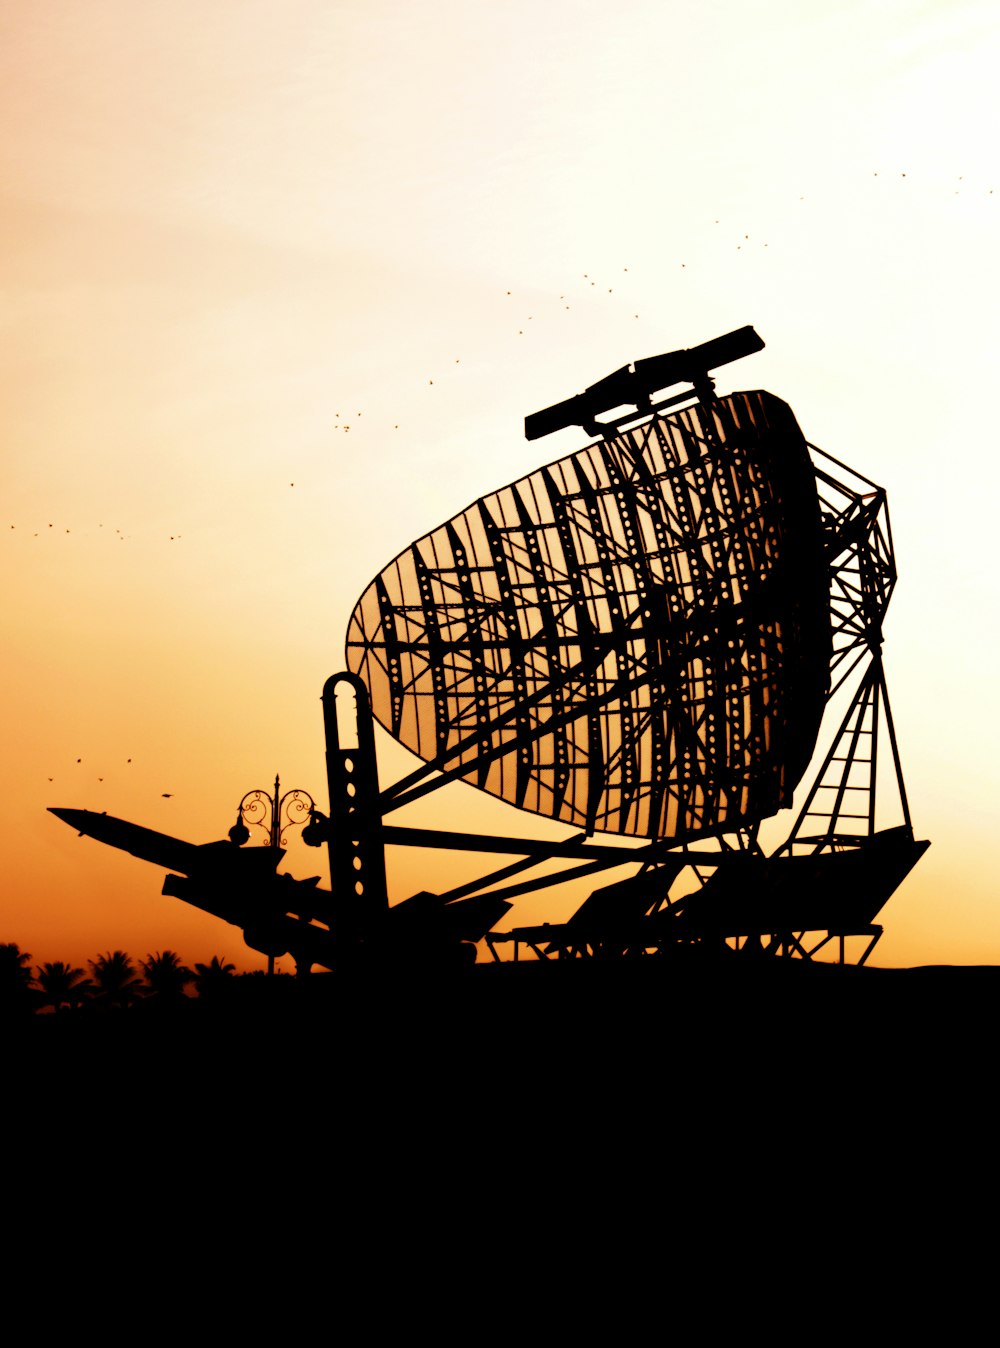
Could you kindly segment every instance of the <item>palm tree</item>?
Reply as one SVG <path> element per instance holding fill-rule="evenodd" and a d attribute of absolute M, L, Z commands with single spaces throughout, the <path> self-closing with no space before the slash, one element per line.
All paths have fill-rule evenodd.
<path fill-rule="evenodd" d="M 195 975 L 194 980 L 199 996 L 213 995 L 226 986 L 227 982 L 235 973 L 235 965 L 226 961 L 224 957 L 213 956 L 209 964 L 195 963 Z"/>
<path fill-rule="evenodd" d="M 92 981 L 85 978 L 83 969 L 59 961 L 45 963 L 36 970 L 36 980 L 44 995 L 44 1000 L 52 1005 L 53 1009 L 58 1011 L 66 1004 L 75 1009 L 93 987 Z"/>
<path fill-rule="evenodd" d="M 97 957 L 96 961 L 88 961 L 101 1001 L 123 1008 L 131 1004 L 139 996 L 140 981 L 136 969 L 128 955 L 120 950 Z"/>
<path fill-rule="evenodd" d="M 140 961 L 150 993 L 160 999 L 174 1001 L 182 995 L 184 988 L 195 976 L 191 970 L 182 964 L 178 953 L 169 950 L 149 956 L 144 960 Z"/>
<path fill-rule="evenodd" d="M 7 1016 L 26 1015 L 31 1013 L 35 996 L 31 988 L 32 976 L 30 965 L 31 955 L 21 951 L 17 943 L 0 943 L 0 1015 Z"/>

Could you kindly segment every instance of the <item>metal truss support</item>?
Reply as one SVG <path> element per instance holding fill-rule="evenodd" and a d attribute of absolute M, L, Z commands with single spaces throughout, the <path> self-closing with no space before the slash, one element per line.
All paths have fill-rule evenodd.
<path fill-rule="evenodd" d="M 885 490 L 811 444 L 830 572 L 830 611 L 833 646 L 831 661 L 831 698 L 860 666 L 862 671 L 855 692 L 780 854 L 824 853 L 857 847 L 875 837 L 880 735 L 883 724 L 888 738 L 902 818 L 908 837 L 912 840 L 912 826 L 882 660 L 882 626 L 897 577 Z M 841 470 L 835 477 L 830 466 Z"/>
<path fill-rule="evenodd" d="M 837 941 L 839 946 L 839 956 L 838 963 L 842 965 L 846 963 L 846 940 L 850 937 L 869 937 L 868 943 L 861 955 L 856 962 L 857 968 L 864 965 L 883 934 L 883 926 L 873 923 L 870 927 L 855 931 L 829 931 L 819 942 L 808 951 L 808 958 L 811 958 L 832 941 Z"/>
<path fill-rule="evenodd" d="M 888 736 L 900 806 L 905 826 L 912 835 L 910 814 L 881 657 L 876 654 L 867 667 L 799 813 L 792 830 L 781 851 L 796 854 L 803 849 L 818 853 L 857 845 L 876 834 L 876 817 L 879 740 L 883 722 Z"/>

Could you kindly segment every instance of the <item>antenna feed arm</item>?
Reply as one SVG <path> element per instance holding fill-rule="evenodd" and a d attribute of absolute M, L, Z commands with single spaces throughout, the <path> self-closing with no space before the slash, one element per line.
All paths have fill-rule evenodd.
<path fill-rule="evenodd" d="M 715 387 L 709 371 L 763 349 L 765 343 L 749 325 L 697 346 L 637 361 L 631 366 L 624 366 L 589 387 L 582 393 L 525 418 L 525 438 L 533 440 L 570 426 L 579 426 L 589 435 L 598 437 L 606 434 L 613 423 L 600 424 L 597 415 L 622 406 L 634 406 L 639 414 L 651 410 L 651 397 L 654 392 L 685 383 L 692 385 L 693 395 L 680 395 L 669 402 L 674 403 L 695 395 L 705 406 L 715 401 Z"/>

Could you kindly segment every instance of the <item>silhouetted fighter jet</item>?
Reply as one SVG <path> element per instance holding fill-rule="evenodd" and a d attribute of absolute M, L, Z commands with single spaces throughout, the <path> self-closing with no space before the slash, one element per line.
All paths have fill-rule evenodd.
<path fill-rule="evenodd" d="M 176 873 L 167 874 L 161 890 L 242 929 L 246 945 L 268 956 L 292 955 L 300 972 L 317 965 L 333 970 L 361 960 L 410 960 L 448 964 L 474 960 L 474 946 L 510 908 L 510 903 L 489 894 L 448 901 L 424 891 L 388 909 L 359 942 L 355 928 L 346 936 L 342 907 L 334 893 L 318 888 L 319 876 L 301 880 L 276 872 L 285 850 L 271 847 L 241 848 L 229 839 L 196 845 L 100 812 L 51 807 L 48 811 L 85 835 Z"/>

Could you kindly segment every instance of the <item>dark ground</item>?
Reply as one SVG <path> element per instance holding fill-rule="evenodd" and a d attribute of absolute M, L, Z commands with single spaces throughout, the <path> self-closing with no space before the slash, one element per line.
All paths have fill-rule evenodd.
<path fill-rule="evenodd" d="M 451 1096 L 549 1094 L 559 1082 L 565 1091 L 602 1092 L 602 1083 L 666 1083 L 681 1077 L 834 1099 L 861 1083 L 883 1094 L 895 1080 L 900 1089 L 912 1088 L 917 1078 L 936 1088 L 961 1073 L 970 1092 L 979 1078 L 993 1080 L 1000 1019 L 1000 967 L 854 968 L 787 961 L 683 967 L 648 961 L 487 964 L 447 975 L 402 973 L 353 978 L 318 973 L 307 979 L 234 978 L 221 996 L 165 1007 L 152 1001 L 121 1011 L 62 1012 L 9 1027 L 8 1050 L 36 1085 L 57 1074 L 92 1075 L 131 1089 L 157 1089 L 174 1072 L 200 1078 L 204 1089 L 261 1084 L 279 1090 L 317 1082 L 370 1094 L 385 1090 L 388 1079 L 425 1080 Z"/>
<path fill-rule="evenodd" d="M 164 1010 L 149 1002 L 126 1011 L 35 1017 L 5 1034 L 3 1108 L 7 1193 L 17 1184 L 42 1240 L 50 1211 L 70 1213 L 72 1260 L 88 1250 L 112 1279 L 125 1265 L 174 1284 L 174 1264 L 155 1242 L 169 1240 L 180 1286 L 205 1278 L 252 1307 L 280 1286 L 282 1306 L 306 1276 L 349 1297 L 354 1265 L 392 1271 L 377 1301 L 388 1308 L 407 1269 L 420 1278 L 405 1315 L 435 1317 L 460 1286 L 482 1306 L 517 1311 L 530 1288 L 542 1293 L 550 1316 L 564 1313 L 550 1298 L 572 1285 L 577 1312 L 609 1292 L 620 1306 L 683 1293 L 692 1276 L 704 1314 L 716 1316 L 741 1276 L 763 1307 L 793 1283 L 811 1298 L 824 1288 L 877 1284 L 888 1306 L 913 1305 L 949 1250 L 965 1248 L 997 1204 L 997 1031 L 1000 1024 L 1000 969 L 937 967 L 893 971 L 779 962 L 678 969 L 651 958 L 634 963 L 480 965 L 452 977 L 234 979 L 227 996 Z M 574 1266 L 569 1285 L 553 1274 L 560 1259 Z M 222 1273 L 233 1248 L 241 1250 L 239 1270 Z"/>

